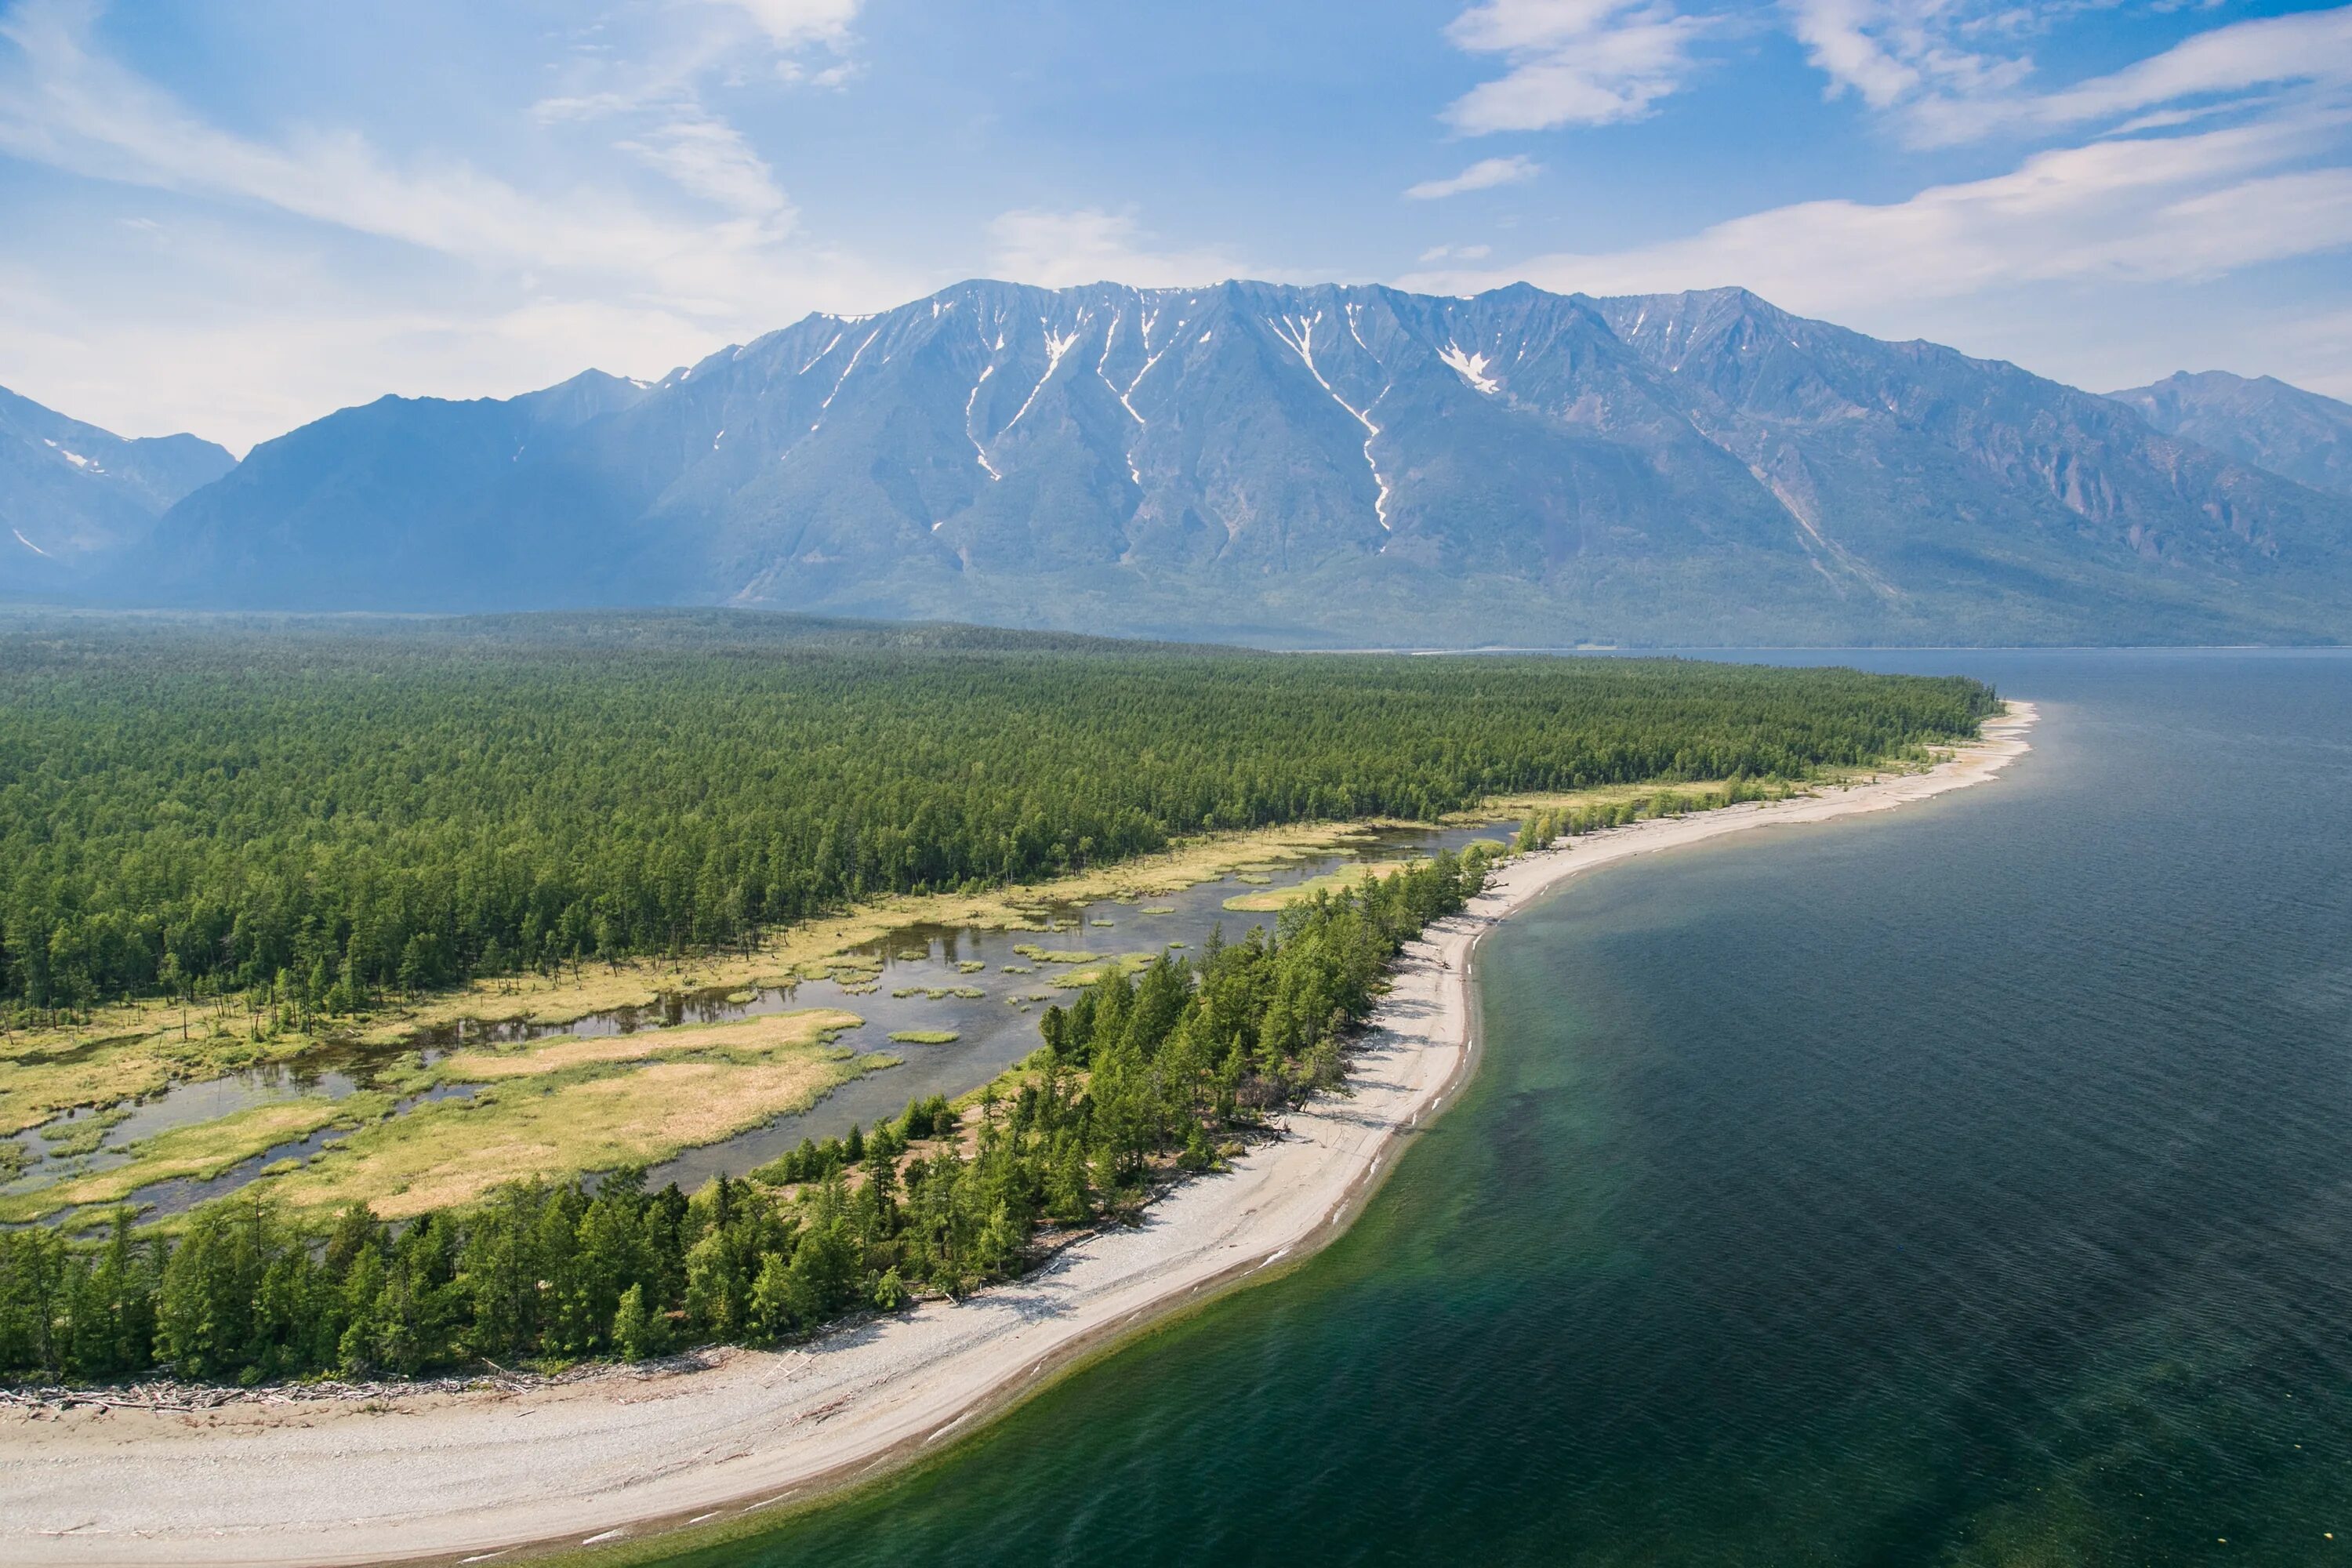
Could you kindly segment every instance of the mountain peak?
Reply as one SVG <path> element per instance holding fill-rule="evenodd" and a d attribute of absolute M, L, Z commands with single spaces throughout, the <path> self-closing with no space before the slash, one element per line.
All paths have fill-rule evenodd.
<path fill-rule="evenodd" d="M 226 449 L 185 433 L 159 437 L 126 437 L 69 417 L 5 388 L 0 388 L 0 595 L 76 594 L 88 587 L 91 573 L 141 544 L 167 507 L 230 469 L 236 461 Z"/>
<path fill-rule="evenodd" d="M 2221 370 L 2179 372 L 2147 385 L 2107 394 L 2162 431 L 2200 442 L 2249 464 L 2337 495 L 2352 495 L 2352 405 L 2267 375 L 2248 378 Z"/>

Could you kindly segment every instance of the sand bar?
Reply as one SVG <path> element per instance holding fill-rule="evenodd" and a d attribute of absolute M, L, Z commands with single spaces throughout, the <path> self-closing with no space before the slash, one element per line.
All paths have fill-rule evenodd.
<path fill-rule="evenodd" d="M 929 1450 L 1025 1392 L 1070 1359 L 1186 1302 L 1306 1252 L 1344 1226 L 1418 1123 L 1448 1100 L 1472 1059 L 1468 985 L 1475 943 L 1495 922 L 1584 870 L 1749 829 L 1884 810 L 1987 780 L 2025 750 L 2033 708 L 2013 701 L 1983 741 L 1933 770 L 1798 798 L 1639 824 L 1506 863 L 1470 910 L 1435 927 L 1408 952 L 1353 1068 L 1351 1096 L 1319 1099 L 1286 1119 L 1285 1137 L 1247 1152 L 1230 1173 L 1186 1184 L 1152 1207 L 1141 1226 L 1081 1240 L 1036 1274 L 953 1304 L 935 1302 L 782 1352 L 727 1351 L 707 1370 L 646 1374 L 625 1372 L 524 1390 L 224 1407 L 190 1415 L 143 1410 L 0 1413 L 0 1561 L 16 1564 L 299 1564 L 477 1558 L 537 1543 L 575 1545 L 774 1506 Z"/>

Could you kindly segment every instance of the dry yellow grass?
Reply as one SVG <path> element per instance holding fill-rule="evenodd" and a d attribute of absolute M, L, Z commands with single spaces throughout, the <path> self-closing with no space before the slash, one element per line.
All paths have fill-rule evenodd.
<path fill-rule="evenodd" d="M 489 1082 L 556 1073 L 581 1067 L 651 1060 L 665 1057 L 722 1050 L 731 1053 L 765 1052 L 825 1043 L 836 1033 L 862 1026 L 860 1016 L 839 1009 L 820 1008 L 770 1015 L 718 1025 L 693 1026 L 599 1037 L 555 1037 L 506 1050 L 475 1050 L 451 1054 L 434 1066 L 434 1076 L 445 1082 Z"/>
<path fill-rule="evenodd" d="M 605 1076 L 502 1084 L 471 1100 L 441 1100 L 362 1130 L 299 1170 L 267 1182 L 270 1194 L 295 1209 L 316 1211 L 366 1201 L 380 1216 L 395 1219 L 473 1202 L 502 1183 L 659 1162 L 683 1149 L 718 1142 L 808 1106 L 837 1084 L 895 1060 L 824 1046 L 801 1046 L 751 1063 L 727 1059 L 663 1060 Z"/>
<path fill-rule="evenodd" d="M 1291 903 L 1326 892 L 1336 892 L 1370 879 L 1383 877 L 1405 868 L 1411 862 L 1395 860 L 1352 865 L 1286 888 L 1269 888 L 1242 893 L 1223 900 L 1224 910 L 1244 912 L 1276 912 Z"/>

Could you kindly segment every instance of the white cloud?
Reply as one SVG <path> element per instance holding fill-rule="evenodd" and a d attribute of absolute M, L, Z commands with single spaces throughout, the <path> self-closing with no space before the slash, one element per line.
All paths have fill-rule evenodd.
<path fill-rule="evenodd" d="M 564 89 L 540 100 L 533 111 L 544 123 L 697 104 L 700 82 L 714 73 L 738 72 L 747 56 L 763 56 L 772 62 L 774 79 L 786 84 L 829 88 L 842 86 L 856 73 L 856 62 L 847 57 L 855 42 L 851 28 L 864 0 L 709 0 L 709 4 L 678 5 L 664 12 L 665 27 L 636 49 L 617 50 L 603 43 L 575 51 L 564 63 Z M 831 63 L 812 64 L 810 54 Z"/>
<path fill-rule="evenodd" d="M 707 115 L 687 113 L 656 127 L 642 140 L 625 140 L 615 144 L 686 189 L 717 205 L 748 217 L 768 219 L 779 234 L 791 226 L 792 207 L 767 164 L 736 129 Z"/>
<path fill-rule="evenodd" d="M 779 79 L 788 84 L 824 89 L 840 89 L 859 75 L 859 64 L 853 60 L 840 60 L 824 68 L 812 70 L 797 58 L 787 58 L 778 62 L 776 71 Z"/>
<path fill-rule="evenodd" d="M 1445 110 L 1442 118 L 1465 135 L 1603 124 L 1643 118 L 1658 100 L 1675 92 L 1696 68 L 1689 48 L 1709 24 L 1675 11 L 1667 0 L 1486 0 L 1457 16 L 1447 29 L 1449 39 L 1467 52 L 1504 55 L 1509 68 L 1504 76 L 1474 88 Z"/>
<path fill-rule="evenodd" d="M 68 10 L 26 5 L 0 23 L 0 34 L 17 46 L 21 68 L 0 75 L 0 152 L 100 180 L 251 204 L 493 268 L 624 277 L 681 307 L 716 310 L 790 292 L 795 260 L 778 246 L 791 226 L 792 209 L 766 165 L 731 127 L 684 110 L 623 148 L 730 216 L 694 222 L 647 210 L 622 192 L 594 187 L 532 194 L 457 160 L 394 165 L 358 134 L 319 131 L 272 142 L 240 136 L 206 123 L 148 82 L 87 47 Z"/>
<path fill-rule="evenodd" d="M 1542 174 L 1542 165 L 1525 155 L 1481 159 L 1450 178 L 1421 182 L 1407 188 L 1403 195 L 1410 199 L 1430 200 L 1528 181 Z"/>
<path fill-rule="evenodd" d="M 1428 266 L 1448 258 L 1470 263 L 1482 260 L 1492 255 L 1492 247 L 1483 244 L 1459 246 L 1439 245 L 1423 252 L 1418 258 L 1421 264 Z"/>
<path fill-rule="evenodd" d="M 514 265 L 566 265 L 598 257 L 654 267 L 687 247 L 688 237 L 603 195 L 581 192 L 556 202 L 541 201 L 458 162 L 402 170 L 389 165 L 361 136 L 320 132 L 279 143 L 250 140 L 205 124 L 147 82 L 87 48 L 62 10 L 28 5 L 0 24 L 0 34 L 16 45 L 25 68 L 0 79 L 0 152 L 97 179 L 258 203 L 291 214 L 484 262 Z"/>
<path fill-rule="evenodd" d="M 2004 132 L 2052 132 L 2145 113 L 2120 129 L 2126 133 L 2182 124 L 2246 105 L 2245 94 L 2301 85 L 2352 83 L 2352 6 L 2236 23 L 2202 32 L 2156 56 L 2105 76 L 2044 91 L 2029 90 L 2035 62 L 2018 46 L 2042 16 L 1990 0 L 1784 0 L 1781 11 L 1812 64 L 1829 78 L 1831 96 L 1852 90 L 1872 108 L 1895 113 L 1911 141 L 1927 145 L 1951 144 Z"/>
<path fill-rule="evenodd" d="M 1794 36 L 1806 47 L 1809 61 L 1831 78 L 1832 94 L 1852 89 L 1874 109 L 1886 109 L 1926 91 L 1972 98 L 2014 87 L 2032 68 L 2022 57 L 2004 58 L 1961 46 L 1960 37 L 2015 25 L 2011 13 L 1988 17 L 1954 0 L 1784 0 L 1783 9 Z"/>
<path fill-rule="evenodd" d="M 124 435 L 162 435 L 188 430 L 238 452 L 341 407 L 365 403 L 385 394 L 459 398 L 509 395 L 567 379 L 593 363 L 614 372 L 656 375 L 714 347 L 705 326 L 670 312 L 588 300 L 536 300 L 485 309 L 467 300 L 374 300 L 337 292 L 329 279 L 309 275 L 290 298 L 212 287 L 180 314 L 93 316 L 72 299 L 32 281 L 0 279 L 0 305 L 12 325 L 0 354 L 0 384 Z"/>
<path fill-rule="evenodd" d="M 794 47 L 813 43 L 840 45 L 847 41 L 849 28 L 861 8 L 863 0 L 730 0 L 779 47 Z"/>
<path fill-rule="evenodd" d="M 1215 248 L 1157 249 L 1131 215 L 1088 208 L 1075 211 L 1016 210 L 1001 214 L 990 226 L 995 276 L 1055 289 L 1108 280 L 1144 287 L 1182 287 L 1202 285 L 1239 276 L 1261 276 L 1226 252 Z"/>
<path fill-rule="evenodd" d="M 2352 85 L 2352 5 L 2336 9 L 2237 23 L 2195 36 L 2157 56 L 2114 73 L 2000 108 L 2000 115 L 2045 128 L 2071 127 L 2207 95 L 2224 95 L 2304 83 Z"/>
<path fill-rule="evenodd" d="M 932 271 L 876 265 L 803 237 L 773 173 L 740 133 L 688 102 L 670 106 L 619 147 L 691 198 L 655 206 L 612 183 L 531 189 L 454 158 L 389 158 L 362 136 L 331 128 L 259 136 L 224 130 L 91 46 L 87 8 L 35 2 L 0 15 L 0 153 L 89 178 L 111 231 L 154 246 L 152 254 L 76 231 L 26 244 L 27 215 L 16 215 L 15 252 L 84 258 L 81 273 L 113 270 L 107 311 L 38 307 L 41 295 L 70 299 L 93 285 L 85 276 L 18 276 L 0 368 L 26 389 L 63 387 L 70 412 L 133 432 L 187 427 L 239 445 L 383 391 L 463 395 L 547 384 L 601 358 L 615 368 L 663 370 L 817 308 L 859 311 L 898 302 L 941 281 Z M 73 226 L 60 208 L 46 221 Z"/>
<path fill-rule="evenodd" d="M 1523 279 L 1551 289 L 1616 293 L 1743 284 L 1794 309 L 1898 336 L 1929 329 L 1973 343 L 1982 335 L 2087 375 L 2227 335 L 2162 317 L 2191 301 L 2260 294 L 2263 266 L 2352 248 L 2352 168 L 2344 167 L 2352 119 L 2352 6 L 2220 25 L 2120 70 L 2068 85 L 2042 79 L 2031 47 L 2067 11 L 2100 9 L 2112 0 L 2031 8 L 2008 0 L 1777 0 L 1773 15 L 1827 79 L 1827 96 L 1854 98 L 1907 142 L 1924 149 L 2006 135 L 2031 145 L 2065 138 L 1997 176 L 1935 185 L 1897 202 L 1818 200 L 1748 214 L 1675 237 L 1612 251 L 1542 254 L 1506 267 L 1436 246 L 1402 286 L 1464 293 Z M 1507 55 L 1512 69 L 1454 104 L 1447 116 L 1461 132 L 1547 128 L 1636 118 L 1689 79 L 1700 34 L 1728 35 L 1743 23 L 1718 10 L 1699 26 L 1661 0 L 1490 0 L 1458 16 L 1448 35 L 1463 49 Z M 2307 353 L 2284 352 L 2294 336 L 2273 322 L 2247 347 L 2318 384 L 2342 386 L 2352 369 L 2343 332 L 2315 334 Z"/>
<path fill-rule="evenodd" d="M 2109 140 L 2034 154 L 2010 174 L 1923 190 L 1906 201 L 1879 205 L 1829 199 L 1775 208 L 1720 223 L 1684 238 L 1610 253 L 1539 255 L 1514 267 L 1424 272 L 1399 280 L 1406 288 L 1468 293 L 1521 279 L 1564 291 L 1623 294 L 1741 284 L 1791 308 L 1843 321 L 1854 313 L 2031 283 L 2208 279 L 2256 263 L 2318 254 L 2352 245 L 2352 170 L 2289 168 L 2343 129 L 2336 116 L 2316 116 L 2182 136 Z"/>

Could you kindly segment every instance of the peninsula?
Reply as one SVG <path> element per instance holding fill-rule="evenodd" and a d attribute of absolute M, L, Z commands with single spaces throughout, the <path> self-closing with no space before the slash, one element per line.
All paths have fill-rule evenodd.
<path fill-rule="evenodd" d="M 618 1546 L 678 1527 L 722 1531 L 932 1450 L 1038 1386 L 1063 1366 L 1168 1312 L 1299 1258 L 1345 1226 L 1417 1128 L 1443 1110 L 1476 1055 L 1471 990 L 1478 939 L 1496 922 L 1588 869 L 1765 827 L 1818 823 L 1903 805 L 1988 780 L 2025 751 L 2033 707 L 2014 701 L 1970 743 L 1931 768 L 1810 794 L 1613 827 L 1503 861 L 1470 904 L 1410 945 L 1350 1064 L 1348 1099 L 1311 1098 L 1222 1173 L 1184 1184 L 1149 1209 L 1139 1226 L 1086 1235 L 1034 1272 L 959 1300 L 929 1300 L 784 1351 L 719 1351 L 691 1367 L 627 1368 L 525 1387 L 378 1399 L 229 1403 L 196 1413 L 79 1405 L 7 1409 L 0 1449 L 0 1556 L 24 1564 L 334 1563 L 443 1558 L 479 1562 L 525 1546 Z"/>

